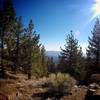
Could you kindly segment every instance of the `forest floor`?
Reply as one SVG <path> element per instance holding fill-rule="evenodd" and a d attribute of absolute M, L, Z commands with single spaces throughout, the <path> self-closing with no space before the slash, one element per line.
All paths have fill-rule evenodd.
<path fill-rule="evenodd" d="M 7 75 L 11 78 L 4 79 L 0 79 L 0 100 L 5 100 L 1 98 L 7 97 L 8 99 L 9 100 L 91 100 L 89 96 L 93 95 L 100 96 L 100 86 L 95 83 L 91 84 L 87 87 L 82 85 L 80 86 L 75 85 L 72 89 L 70 94 L 67 94 L 63 96 L 60 98 L 55 98 L 55 97 L 50 95 L 49 93 L 48 95 L 48 89 L 49 89 L 48 87 L 44 87 L 44 86 L 47 82 L 48 84 L 49 78 L 44 77 L 42 78 L 38 78 L 31 76 L 33 77 L 29 80 L 28 80 L 26 75 L 24 74 L 17 74 L 15 75 L 8 72 Z M 98 99 L 91 99 L 94 100 L 100 100 L 100 98 Z"/>

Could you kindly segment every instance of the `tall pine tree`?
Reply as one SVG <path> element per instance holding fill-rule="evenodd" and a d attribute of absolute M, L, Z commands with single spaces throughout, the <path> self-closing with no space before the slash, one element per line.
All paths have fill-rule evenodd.
<path fill-rule="evenodd" d="M 29 37 L 28 35 L 28 44 L 29 42 L 28 47 L 29 50 L 28 51 L 29 56 L 28 57 L 28 66 L 29 64 L 28 71 L 28 79 L 32 78 L 31 77 L 32 64 L 32 38 L 33 28 L 34 28 L 32 20 L 30 20 L 29 24 L 28 33 Z"/>
<path fill-rule="evenodd" d="M 12 56 L 15 56 L 15 60 L 16 58 L 15 62 L 17 69 L 20 65 L 21 67 L 21 58 L 20 60 L 21 52 L 20 54 L 21 50 L 20 51 L 21 47 L 21 41 L 24 31 L 23 27 L 22 18 L 21 17 L 17 17 L 16 20 L 16 27 L 15 34 L 16 32 L 15 39 L 16 46 L 15 49 L 15 53 L 14 51 L 15 55 Z"/>
<path fill-rule="evenodd" d="M 42 46 L 41 49 L 41 64 L 43 69 L 42 69 L 44 73 L 45 76 L 47 73 L 47 58 L 46 51 L 44 46 Z"/>
<path fill-rule="evenodd" d="M 91 74 L 98 73 L 100 73 L 100 20 L 98 19 L 97 18 L 93 31 L 90 33 L 92 33 L 92 37 L 90 38 L 89 36 L 89 43 L 87 51 L 87 66 L 86 71 L 87 69 L 87 77 L 91 76 Z"/>
<path fill-rule="evenodd" d="M 82 51 L 80 47 L 79 49 L 78 41 L 74 36 L 72 33 L 72 30 L 71 33 L 67 35 L 65 47 L 64 49 L 60 49 L 62 50 L 61 53 L 60 58 L 60 62 L 58 66 L 59 69 L 66 73 L 68 73 L 75 77 L 77 80 L 81 80 L 84 78 L 81 77 L 83 73 L 80 72 L 83 70 L 80 70 L 84 68 L 82 67 L 84 67 L 82 62 L 83 60 L 82 55 Z"/>
<path fill-rule="evenodd" d="M 8 47 L 8 43 L 9 44 L 7 40 L 9 39 L 7 38 L 10 38 L 9 41 L 13 40 L 12 39 L 12 33 L 13 27 L 15 23 L 15 17 L 16 15 L 12 4 L 11 0 L 5 0 L 4 3 L 4 5 L 2 11 L 0 11 L 1 15 L 0 13 L 0 23 L 1 35 L 0 36 L 1 40 L 0 38 L 1 42 L 1 59 L 2 73 L 4 69 L 4 62 L 3 64 L 4 59 L 5 59 L 9 58 L 6 56 L 6 58 L 4 54 L 6 53 L 4 53 L 5 49 L 4 51 L 5 47 Z M 11 55 L 11 51 L 10 53 L 11 49 L 10 47 L 9 52 Z M 9 46 L 11 46 L 10 44 Z"/>

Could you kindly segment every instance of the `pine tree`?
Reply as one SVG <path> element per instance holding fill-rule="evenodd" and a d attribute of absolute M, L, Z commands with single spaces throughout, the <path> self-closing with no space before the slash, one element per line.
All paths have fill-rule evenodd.
<path fill-rule="evenodd" d="M 66 66 L 65 71 L 70 73 L 73 74 L 74 74 L 74 70 L 76 65 L 76 62 L 77 58 L 76 60 L 77 56 L 78 42 L 74 37 L 73 33 L 72 35 L 72 30 L 70 35 L 69 33 L 66 40 L 66 42 L 65 49 L 60 49 L 62 50 L 61 55 L 62 58 L 63 56 L 65 65 Z"/>
<path fill-rule="evenodd" d="M 44 72 L 43 69 L 43 67 L 41 61 L 41 44 L 39 43 L 40 37 L 40 35 L 38 34 L 36 34 L 36 31 L 33 36 L 32 42 L 33 46 L 33 47 L 32 51 L 33 49 L 32 56 L 32 70 L 33 74 L 40 76 L 42 76 Z"/>
<path fill-rule="evenodd" d="M 14 18 L 15 20 L 16 13 L 12 3 L 12 0 L 5 0 L 4 3 L 3 10 L 5 17 L 4 15 L 5 18 L 4 17 L 5 23 L 7 20 L 13 22 Z M 5 19 L 6 17 L 8 19 Z"/>
<path fill-rule="evenodd" d="M 4 52 L 3 54 L 4 50 L 4 34 L 3 30 L 4 30 L 2 19 L 2 15 L 3 11 L 0 11 L 0 16 L 1 14 L 0 19 L 0 53 L 1 51 L 0 56 L 0 77 L 4 77 L 4 67 L 3 60 Z"/>
<path fill-rule="evenodd" d="M 55 71 L 55 64 L 53 58 L 54 57 L 48 57 L 47 64 L 48 72 L 50 73 L 54 73 Z"/>
<path fill-rule="evenodd" d="M 41 62 L 43 69 L 43 71 L 46 76 L 47 73 L 47 60 L 46 51 L 44 46 L 42 46 L 41 49 Z"/>
<path fill-rule="evenodd" d="M 4 69 L 4 62 L 3 64 L 4 59 L 5 59 L 9 58 L 6 56 L 5 58 L 5 53 L 3 53 L 5 50 L 4 46 L 5 48 L 7 45 L 6 41 L 7 43 L 6 39 L 7 41 L 8 35 L 11 35 L 11 32 L 13 28 L 15 16 L 16 15 L 12 4 L 11 0 L 5 0 L 4 3 L 4 5 L 2 11 L 0 11 L 1 15 L 0 13 L 0 18 L 1 26 L 0 24 L 1 30 L 1 64 L 3 71 Z"/>
<path fill-rule="evenodd" d="M 43 65 L 42 67 L 41 54 L 41 44 L 39 43 L 40 35 L 36 33 L 35 28 L 34 30 L 34 26 L 32 20 L 30 20 L 29 27 L 25 29 L 24 33 L 21 40 L 21 53 L 20 55 L 22 56 L 20 56 L 22 60 L 21 60 L 24 71 L 24 72 L 28 74 L 28 79 L 30 79 L 32 74 L 37 74 L 41 76 L 44 72 L 43 71 L 42 69 Z"/>
<path fill-rule="evenodd" d="M 19 48 L 20 49 L 19 52 L 20 56 L 19 54 L 19 64 L 21 68 L 24 73 L 28 73 L 28 68 L 26 68 L 30 66 L 28 65 L 29 55 L 29 43 L 28 32 L 24 31 L 22 35 L 21 36 Z M 25 30 L 26 30 L 26 29 L 25 28 Z"/>
<path fill-rule="evenodd" d="M 29 32 L 29 36 L 28 39 L 29 37 L 28 42 L 29 42 L 28 47 L 29 51 L 29 55 L 28 58 L 29 56 L 28 60 L 29 58 L 28 63 L 29 67 L 28 68 L 28 79 L 31 79 L 31 74 L 32 62 L 32 42 L 31 44 L 32 40 L 32 34 L 33 30 L 32 32 L 34 26 L 33 25 L 32 19 L 31 21 L 30 19 L 28 31 Z"/>
<path fill-rule="evenodd" d="M 60 57 L 60 62 L 58 66 L 58 70 L 59 69 L 63 72 L 71 74 L 73 76 L 78 80 L 79 80 L 82 73 L 81 74 L 83 67 L 84 67 L 82 62 L 83 60 L 82 56 L 82 52 L 81 47 L 79 50 L 78 40 L 76 39 L 75 38 L 73 34 L 72 35 L 72 30 L 71 33 L 67 35 L 65 47 L 65 49 L 63 49 L 61 48 L 62 51 Z"/>
<path fill-rule="evenodd" d="M 75 69 L 76 77 L 77 80 L 81 82 L 84 81 L 86 73 L 85 69 L 85 65 L 86 61 L 85 62 L 85 57 L 83 56 L 82 47 L 79 46 L 77 54 L 77 65 Z"/>
<path fill-rule="evenodd" d="M 16 59 L 12 56 L 14 56 L 15 45 L 16 46 L 15 40 L 16 36 L 16 31 L 15 33 L 16 29 L 15 31 L 16 27 L 16 20 L 15 22 L 16 15 L 15 11 L 13 7 L 12 1 L 10 0 L 5 0 L 4 4 L 3 15 L 3 19 L 2 17 L 3 21 L 2 19 L 4 26 L 4 43 L 6 48 L 7 46 L 6 51 L 5 60 L 9 63 L 7 64 L 12 63 L 13 65 L 11 66 L 15 67 L 15 65 L 14 62 L 15 64 L 14 59 Z"/>
<path fill-rule="evenodd" d="M 100 72 L 100 22 L 98 18 L 95 24 L 94 28 L 92 32 L 92 37 L 90 38 L 89 36 L 89 43 L 87 51 L 87 69 L 86 67 L 87 73 L 87 77 L 92 76 L 90 75 L 96 73 Z"/>
<path fill-rule="evenodd" d="M 21 17 L 17 17 L 16 22 L 16 34 L 15 41 L 16 45 L 15 52 L 15 57 L 16 61 L 15 62 L 17 67 L 20 66 L 21 66 L 21 61 L 20 57 L 21 53 L 20 54 L 21 43 L 21 39 L 23 38 L 21 38 L 24 31 L 23 27 L 22 18 Z"/>

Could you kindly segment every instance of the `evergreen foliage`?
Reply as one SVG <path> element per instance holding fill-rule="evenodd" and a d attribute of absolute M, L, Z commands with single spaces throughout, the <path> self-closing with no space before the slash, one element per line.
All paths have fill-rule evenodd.
<path fill-rule="evenodd" d="M 76 39 L 75 38 L 73 34 L 72 35 L 72 30 L 71 33 L 67 35 L 65 47 L 64 49 L 61 48 L 62 51 L 60 56 L 59 59 L 60 57 L 60 62 L 58 66 L 59 71 L 61 71 L 65 73 L 68 73 L 73 76 L 78 80 L 82 80 L 83 78 L 83 74 L 85 74 L 81 71 L 85 71 L 82 69 L 84 69 L 83 62 L 84 64 L 83 60 L 82 49 L 81 48 L 78 44 L 78 40 Z"/>
<path fill-rule="evenodd" d="M 48 73 L 54 73 L 56 69 L 55 68 L 55 64 L 53 58 L 54 57 L 48 57 L 47 64 Z"/>
<path fill-rule="evenodd" d="M 47 72 L 46 64 L 47 60 L 45 52 L 45 48 L 41 46 L 39 39 L 40 39 L 40 35 L 36 33 L 32 20 L 30 20 L 28 27 L 29 28 L 24 28 L 23 24 L 22 19 L 21 17 L 16 17 L 16 13 L 13 7 L 11 0 L 6 0 L 4 3 L 4 5 L 3 10 L 0 10 L 0 44 L 0 72 L 3 78 L 4 74 L 4 66 L 8 71 L 8 67 L 6 66 L 10 66 L 11 70 L 15 72 L 18 70 L 24 71 L 24 72 L 28 74 L 28 77 L 30 80 L 32 73 L 35 73 L 41 76 L 45 73 L 47 73 L 46 70 Z M 6 64 L 5 66 L 4 63 L 5 65 L 4 61 L 8 62 Z"/>
<path fill-rule="evenodd" d="M 100 20 L 98 19 L 97 18 L 93 31 L 90 33 L 92 33 L 92 37 L 90 38 L 89 36 L 89 43 L 87 51 L 87 65 L 86 69 L 87 73 L 87 77 L 88 77 L 92 76 L 90 75 L 96 73 L 100 73 Z"/>

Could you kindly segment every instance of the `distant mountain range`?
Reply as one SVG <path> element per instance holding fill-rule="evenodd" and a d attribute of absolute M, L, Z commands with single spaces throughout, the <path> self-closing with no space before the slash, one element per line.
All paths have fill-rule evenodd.
<path fill-rule="evenodd" d="M 55 57 L 53 56 L 57 57 L 58 57 L 58 56 L 60 53 L 60 51 L 46 51 L 46 54 L 50 57 Z"/>
<path fill-rule="evenodd" d="M 54 62 L 57 64 L 59 59 L 58 56 L 58 54 L 59 56 L 61 51 L 46 51 L 46 55 L 49 57 L 53 57 Z M 83 56 L 86 57 L 86 54 L 83 53 Z"/>
<path fill-rule="evenodd" d="M 60 53 L 60 51 L 46 51 L 47 56 L 49 57 L 53 57 L 54 62 L 57 64 L 58 62 L 58 56 Z"/>

